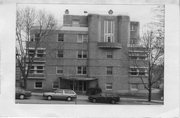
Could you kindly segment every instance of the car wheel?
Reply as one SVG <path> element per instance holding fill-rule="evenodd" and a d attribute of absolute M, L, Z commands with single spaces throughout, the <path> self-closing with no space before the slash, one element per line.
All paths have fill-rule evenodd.
<path fill-rule="evenodd" d="M 117 102 L 115 100 L 111 100 L 111 103 L 114 104 Z"/>
<path fill-rule="evenodd" d="M 71 101 L 73 99 L 71 97 L 67 97 L 67 101 Z"/>
<path fill-rule="evenodd" d="M 20 99 L 24 99 L 26 97 L 24 95 L 20 95 L 19 97 Z"/>
<path fill-rule="evenodd" d="M 52 96 L 48 96 L 47 99 L 50 100 L 52 99 Z"/>
<path fill-rule="evenodd" d="M 95 103 L 96 103 L 96 99 L 93 99 L 92 102 Z"/>

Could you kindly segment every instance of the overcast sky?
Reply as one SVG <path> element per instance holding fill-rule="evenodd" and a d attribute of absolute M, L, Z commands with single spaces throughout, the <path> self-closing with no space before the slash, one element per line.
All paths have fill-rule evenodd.
<path fill-rule="evenodd" d="M 87 11 L 89 13 L 106 14 L 108 14 L 108 12 L 110 9 L 113 10 L 113 15 L 126 15 L 130 16 L 130 20 L 133 21 L 138 21 L 140 22 L 140 26 L 142 29 L 142 26 L 152 21 L 152 16 L 153 14 L 151 9 L 156 5 L 100 5 L 76 4 L 17 4 L 17 7 L 27 7 L 25 6 L 33 7 L 37 9 L 42 9 L 53 14 L 54 14 L 55 18 L 58 20 L 58 24 L 62 24 L 64 11 L 67 9 L 69 9 L 69 14 L 76 15 L 85 15 L 84 12 L 85 11 Z"/>

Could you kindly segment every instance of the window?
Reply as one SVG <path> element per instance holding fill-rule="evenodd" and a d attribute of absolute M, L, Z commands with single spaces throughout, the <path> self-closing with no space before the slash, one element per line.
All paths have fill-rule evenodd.
<path fill-rule="evenodd" d="M 88 35 L 86 34 L 78 34 L 77 37 L 77 42 L 80 43 L 87 42 L 88 40 Z"/>
<path fill-rule="evenodd" d="M 130 89 L 135 91 L 138 90 L 138 84 L 130 84 Z"/>
<path fill-rule="evenodd" d="M 37 52 L 37 57 L 41 57 L 39 58 L 44 57 L 45 53 L 44 54 L 44 50 L 42 50 L 38 49 Z"/>
<path fill-rule="evenodd" d="M 63 51 L 64 50 L 58 50 L 57 55 L 58 58 L 63 58 L 63 54 L 64 56 Z"/>
<path fill-rule="evenodd" d="M 58 42 L 61 42 L 59 41 L 63 42 L 64 40 L 64 34 L 60 33 L 58 35 Z"/>
<path fill-rule="evenodd" d="M 35 82 L 35 84 L 34 88 L 37 89 L 42 89 L 42 82 Z"/>
<path fill-rule="evenodd" d="M 137 44 L 137 39 L 135 38 L 131 38 L 130 40 L 130 44 Z"/>
<path fill-rule="evenodd" d="M 129 52 L 129 55 L 130 59 L 135 60 L 147 60 L 147 57 L 146 52 Z"/>
<path fill-rule="evenodd" d="M 104 42 L 114 42 L 114 21 L 110 20 L 106 20 L 105 22 L 104 20 Z"/>
<path fill-rule="evenodd" d="M 107 75 L 112 75 L 113 73 L 113 67 L 112 66 L 108 66 L 107 69 Z"/>
<path fill-rule="evenodd" d="M 44 72 L 44 65 L 33 65 L 32 67 L 31 65 L 30 73 L 33 74 L 43 74 Z"/>
<path fill-rule="evenodd" d="M 87 51 L 85 50 L 79 50 L 77 54 L 77 57 L 81 59 L 86 58 L 87 58 Z"/>
<path fill-rule="evenodd" d="M 33 56 L 36 58 L 40 58 L 45 56 L 45 49 L 40 49 L 42 48 L 38 49 L 35 51 L 35 49 L 31 49 L 27 50 L 30 52 L 28 52 L 30 57 L 34 57 Z"/>
<path fill-rule="evenodd" d="M 84 66 L 78 66 L 77 69 L 77 74 L 87 74 L 87 70 L 85 69 L 88 69 Z"/>
<path fill-rule="evenodd" d="M 55 89 L 59 88 L 59 83 L 60 82 L 56 81 L 54 82 L 53 83 L 52 88 Z"/>
<path fill-rule="evenodd" d="M 79 19 L 76 19 L 72 20 L 72 26 L 78 26 L 76 27 L 80 26 L 79 21 Z"/>
<path fill-rule="evenodd" d="M 27 50 L 29 51 L 29 56 L 31 57 L 35 56 L 35 49 L 31 49 Z"/>
<path fill-rule="evenodd" d="M 36 33 L 35 36 L 35 41 L 40 41 L 40 33 Z"/>
<path fill-rule="evenodd" d="M 131 67 L 133 68 L 130 68 L 130 75 L 137 76 L 146 76 L 147 74 L 147 68 L 143 67 L 138 67 L 140 68 L 135 67 Z"/>
<path fill-rule="evenodd" d="M 113 52 L 112 51 L 108 51 L 107 54 L 107 58 L 113 58 Z"/>
<path fill-rule="evenodd" d="M 106 83 L 105 88 L 106 86 L 106 90 L 112 90 L 112 83 Z"/>
<path fill-rule="evenodd" d="M 130 31 L 135 31 L 135 26 L 133 25 L 130 26 Z"/>
<path fill-rule="evenodd" d="M 63 67 L 56 67 L 56 74 L 63 74 Z"/>

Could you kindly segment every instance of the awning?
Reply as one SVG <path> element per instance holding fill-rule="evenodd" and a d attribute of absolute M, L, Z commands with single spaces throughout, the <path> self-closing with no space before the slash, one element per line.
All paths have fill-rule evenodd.
<path fill-rule="evenodd" d="M 97 80 L 97 78 L 91 77 L 63 77 L 60 79 L 73 80 L 79 80 L 84 81 Z"/>

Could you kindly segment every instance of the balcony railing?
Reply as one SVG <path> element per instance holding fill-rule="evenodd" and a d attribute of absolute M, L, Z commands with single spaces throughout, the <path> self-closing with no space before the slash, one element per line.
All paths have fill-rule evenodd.
<path fill-rule="evenodd" d="M 114 49 L 121 49 L 122 47 L 123 46 L 119 43 L 115 42 L 98 42 L 98 44 L 97 44 L 99 48 L 104 48 L 105 49 L 109 48 Z"/>
<path fill-rule="evenodd" d="M 43 74 L 29 74 L 28 77 L 28 79 L 45 79 L 45 75 Z"/>

